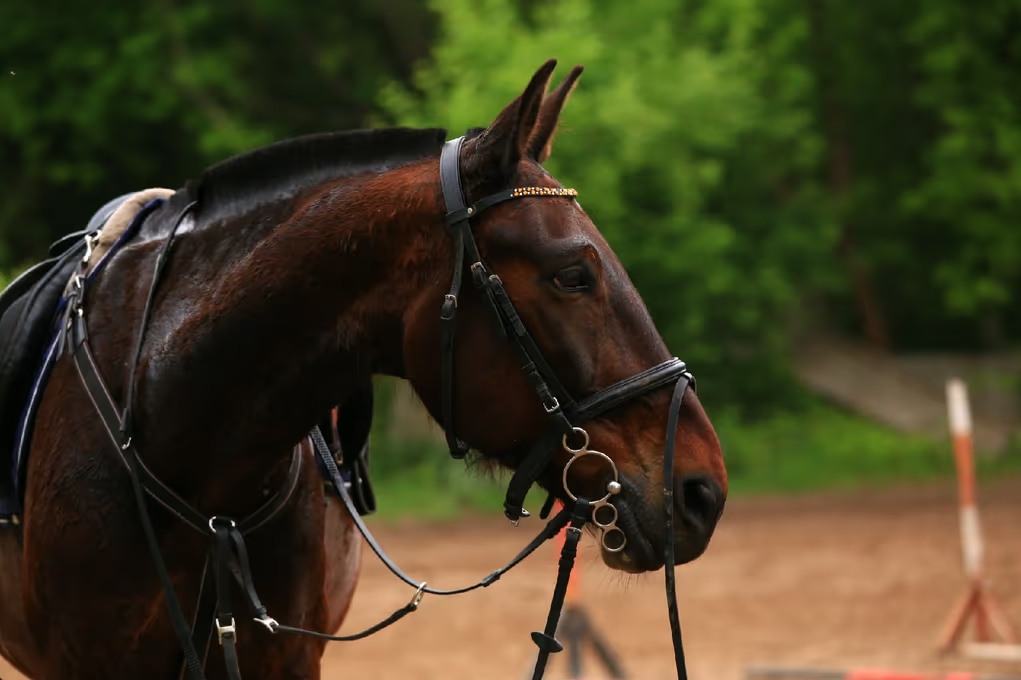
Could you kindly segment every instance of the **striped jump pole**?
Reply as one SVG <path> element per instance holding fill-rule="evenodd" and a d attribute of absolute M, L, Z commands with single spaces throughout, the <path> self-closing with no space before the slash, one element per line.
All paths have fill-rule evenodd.
<path fill-rule="evenodd" d="M 939 652 L 946 653 L 957 645 L 969 620 L 973 620 L 977 641 L 984 643 L 991 642 L 990 628 L 1005 642 L 1014 642 L 1016 636 L 1010 623 L 1002 612 L 989 591 L 983 573 L 983 556 L 984 548 L 976 499 L 972 421 L 966 385 L 959 379 L 947 380 L 946 393 L 949 425 L 957 471 L 960 531 L 964 572 L 967 580 L 965 591 L 952 611 L 939 642 Z"/>
<path fill-rule="evenodd" d="M 840 670 L 834 669 L 818 669 L 795 667 L 754 667 L 747 670 L 746 680 L 1021 680 L 1019 676 L 990 675 L 967 672 L 946 672 L 924 673 L 865 668 Z"/>

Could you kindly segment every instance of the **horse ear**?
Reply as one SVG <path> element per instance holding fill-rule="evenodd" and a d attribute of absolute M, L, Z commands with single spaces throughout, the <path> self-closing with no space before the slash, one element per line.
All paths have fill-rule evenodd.
<path fill-rule="evenodd" d="M 492 181 L 503 184 L 511 179 L 519 162 L 524 155 L 542 104 L 544 95 L 557 62 L 552 59 L 542 65 L 535 73 L 522 94 L 505 107 L 486 130 L 474 139 L 473 152 L 465 158 L 465 174 L 475 176 L 481 181 Z"/>
<path fill-rule="evenodd" d="M 558 125 L 560 114 L 568 98 L 575 87 L 584 67 L 580 65 L 574 67 L 560 84 L 543 101 L 535 124 L 528 139 L 524 155 L 540 163 L 544 163 L 550 155 L 552 147 L 552 140 Z"/>

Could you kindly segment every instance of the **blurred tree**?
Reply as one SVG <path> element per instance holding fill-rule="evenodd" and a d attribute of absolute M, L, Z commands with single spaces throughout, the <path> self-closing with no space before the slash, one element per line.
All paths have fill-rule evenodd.
<path fill-rule="evenodd" d="M 588 67 L 565 112 L 548 167 L 567 185 L 579 188 L 581 202 L 625 264 L 671 347 L 700 371 L 717 376 L 705 390 L 712 400 L 762 405 L 777 397 L 786 316 L 802 285 L 826 278 L 826 255 L 832 248 L 837 229 L 815 216 L 816 182 L 810 177 L 820 151 L 820 138 L 812 128 L 810 73 L 793 56 L 806 31 L 803 17 L 770 15 L 761 5 L 743 0 L 644 0 L 608 5 L 587 0 L 558 0 L 521 9 L 510 0 L 445 0 L 432 5 L 441 18 L 440 33 L 430 61 L 417 71 L 412 88 L 394 84 L 382 98 L 396 121 L 405 124 L 441 123 L 457 133 L 471 126 L 487 124 L 507 101 L 519 94 L 531 73 L 548 57 L 558 57 L 561 77 L 573 63 Z"/>
<path fill-rule="evenodd" d="M 791 0 L 790 11 L 806 11 L 812 22 L 811 50 L 805 55 L 817 81 L 816 113 L 828 147 L 829 204 L 841 228 L 842 255 L 849 274 L 847 286 L 829 299 L 832 321 L 883 346 L 900 351 L 999 348 L 1021 337 L 1021 324 L 1006 312 L 1021 294 L 1021 231 L 1014 226 L 1021 196 L 1017 156 L 1021 135 L 1021 37 L 1021 6 L 1011 1 L 989 3 L 980 13 L 962 0 L 886 3 L 843 3 L 832 0 Z"/>
<path fill-rule="evenodd" d="M 981 11 L 965 3 L 941 0 L 915 16 L 906 35 L 921 54 L 920 71 L 924 78 L 915 92 L 917 104 L 938 120 L 938 133 L 920 156 L 925 168 L 903 197 L 904 219 L 917 221 L 924 234 L 942 233 L 953 246 L 933 257 L 921 242 L 918 253 L 925 257 L 934 298 L 950 316 L 965 319 L 975 325 L 982 345 L 998 349 L 1021 336 L 1021 323 L 1011 309 L 1016 309 L 1021 288 L 1021 130 L 1021 4 L 1011 0 L 996 0 L 983 4 Z"/>
<path fill-rule="evenodd" d="M 0 3 L 0 181 L 6 188 L 0 207 L 0 270 L 39 256 L 56 236 L 81 226 L 96 208 L 119 193 L 151 186 L 177 187 L 212 161 L 279 138 L 314 131 L 363 126 L 376 107 L 375 94 L 382 81 L 409 77 L 413 62 L 428 53 L 434 21 L 419 0 L 356 0 L 339 5 L 325 2 L 166 0 L 136 4 L 107 1 L 41 1 Z"/>

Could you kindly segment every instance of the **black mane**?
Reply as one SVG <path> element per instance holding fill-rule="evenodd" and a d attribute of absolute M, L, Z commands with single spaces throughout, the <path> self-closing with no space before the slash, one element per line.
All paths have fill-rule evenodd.
<path fill-rule="evenodd" d="M 209 167 L 188 188 L 189 199 L 197 201 L 199 211 L 209 218 L 212 213 L 230 212 L 234 205 L 284 198 L 305 187 L 328 180 L 393 169 L 438 153 L 446 138 L 446 130 L 438 128 L 398 128 L 359 130 L 314 134 L 280 141 L 233 157 Z"/>

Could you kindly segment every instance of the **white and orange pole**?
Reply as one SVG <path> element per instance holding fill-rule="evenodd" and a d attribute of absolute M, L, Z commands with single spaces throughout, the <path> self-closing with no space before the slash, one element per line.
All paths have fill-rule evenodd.
<path fill-rule="evenodd" d="M 949 425 L 957 470 L 960 530 L 964 571 L 968 580 L 966 591 L 953 611 L 940 643 L 940 651 L 947 652 L 960 638 L 970 614 L 974 616 L 976 638 L 983 643 L 990 641 L 990 623 L 1004 641 L 1012 641 L 1015 637 L 1013 628 L 987 590 L 983 574 L 984 547 L 976 499 L 976 490 L 972 420 L 966 385 L 962 380 L 954 378 L 946 383 L 946 393 Z"/>
<path fill-rule="evenodd" d="M 981 579 L 984 548 L 978 511 L 976 503 L 974 461 L 974 449 L 972 431 L 972 421 L 966 386 L 962 380 L 956 378 L 947 381 L 946 392 L 949 424 L 957 470 L 960 527 L 964 570 L 968 579 Z"/>

